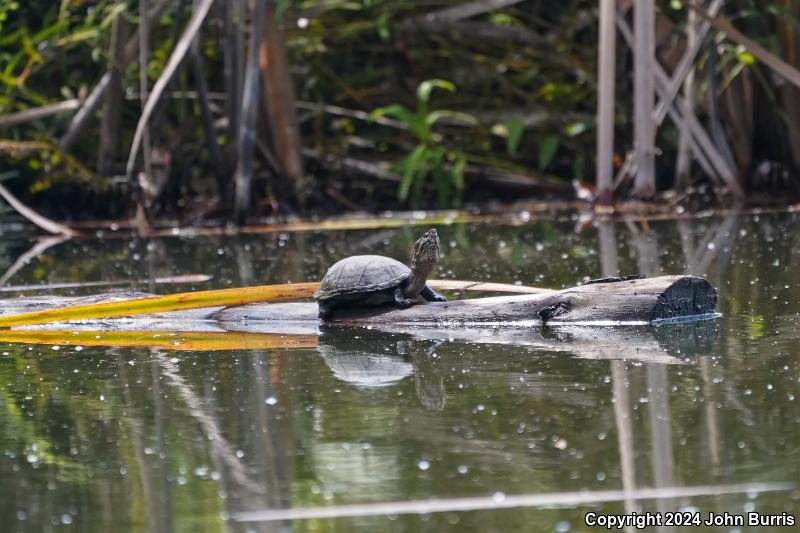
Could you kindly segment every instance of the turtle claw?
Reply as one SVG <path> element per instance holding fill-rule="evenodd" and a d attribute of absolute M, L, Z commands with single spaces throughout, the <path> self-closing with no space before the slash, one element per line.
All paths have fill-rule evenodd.
<path fill-rule="evenodd" d="M 448 301 L 446 297 L 441 295 L 439 295 L 437 294 L 433 301 L 438 302 L 446 302 Z"/>
<path fill-rule="evenodd" d="M 396 302 L 398 307 L 402 309 L 406 309 L 410 307 L 413 303 L 413 299 L 401 299 Z"/>

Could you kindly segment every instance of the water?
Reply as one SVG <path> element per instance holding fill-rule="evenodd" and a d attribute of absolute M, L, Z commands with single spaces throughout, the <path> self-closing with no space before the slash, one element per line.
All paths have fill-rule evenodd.
<path fill-rule="evenodd" d="M 795 484 L 800 453 L 800 242 L 800 217 L 795 213 L 640 223 L 623 222 L 582 229 L 572 217 L 514 225 L 475 224 L 438 227 L 445 250 L 437 276 L 559 287 L 614 273 L 691 273 L 704 275 L 719 288 L 722 317 L 711 322 L 654 328 L 474 328 L 396 332 L 323 330 L 317 341 L 294 349 L 204 351 L 10 343 L 0 344 L 0 521 L 3 531 L 319 531 L 586 531 L 585 513 L 666 512 L 707 513 L 800 513 Z M 178 273 L 207 273 L 215 277 L 198 289 L 317 279 L 334 260 L 352 253 L 379 253 L 402 258 L 421 228 L 181 239 L 81 241 L 56 244 L 16 272 L 8 284 L 153 278 Z M 6 270 L 34 242 L 4 234 L 0 270 Z M 774 527 L 716 527 L 720 531 L 774 531 Z M 303 516 L 292 521 L 274 511 L 283 508 Z M 169 291 L 161 286 L 139 283 L 136 290 Z"/>

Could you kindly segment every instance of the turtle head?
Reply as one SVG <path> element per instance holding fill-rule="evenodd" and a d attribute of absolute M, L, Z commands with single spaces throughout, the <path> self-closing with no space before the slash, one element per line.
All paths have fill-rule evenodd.
<path fill-rule="evenodd" d="M 435 229 L 431 229 L 416 241 L 413 247 L 410 262 L 411 273 L 406 283 L 404 291 L 407 298 L 414 298 L 425 288 L 428 277 L 435 267 L 439 258 L 440 244 L 438 235 Z"/>
<path fill-rule="evenodd" d="M 413 247 L 411 257 L 411 266 L 412 270 L 418 269 L 422 269 L 429 273 L 435 266 L 439 259 L 440 243 L 436 229 L 431 229 L 416 241 Z"/>
<path fill-rule="evenodd" d="M 428 276 L 434 269 L 439 258 L 440 244 L 436 229 L 431 229 L 416 241 L 412 250 L 410 262 L 411 273 L 406 283 L 404 291 L 407 298 L 415 298 L 425 288 Z"/>

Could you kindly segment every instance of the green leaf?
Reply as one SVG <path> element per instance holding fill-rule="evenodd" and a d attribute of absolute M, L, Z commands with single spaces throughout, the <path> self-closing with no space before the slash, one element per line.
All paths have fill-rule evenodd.
<path fill-rule="evenodd" d="M 55 23 L 36 32 L 32 37 L 33 42 L 38 44 L 54 36 L 59 33 L 68 29 L 69 25 L 68 20 L 64 19 L 58 19 Z"/>
<path fill-rule="evenodd" d="M 516 155 L 517 151 L 525 126 L 523 122 L 518 117 L 511 117 L 506 121 L 505 126 L 507 135 L 506 138 L 506 145 L 507 153 L 511 156 Z"/>
<path fill-rule="evenodd" d="M 539 145 L 538 164 L 540 170 L 544 170 L 552 161 L 558 149 L 559 143 L 558 137 L 552 134 L 551 134 L 544 137 Z"/>
<path fill-rule="evenodd" d="M 21 37 L 21 44 L 23 49 L 30 59 L 31 61 L 38 62 L 42 62 L 42 55 L 38 52 L 34 43 L 27 33 L 28 32 L 22 32 Z"/>
<path fill-rule="evenodd" d="M 434 88 L 438 88 L 452 92 L 456 89 L 455 85 L 451 82 L 439 79 L 430 79 L 432 80 L 427 80 L 420 83 L 417 90 L 417 96 L 418 102 L 426 104 L 429 101 L 431 92 Z"/>
<path fill-rule="evenodd" d="M 404 172 L 398 192 L 398 199 L 403 202 L 407 200 L 411 186 L 417 173 L 424 163 L 426 148 L 425 144 L 419 144 L 409 155 L 399 163 L 404 168 Z"/>
<path fill-rule="evenodd" d="M 580 181 L 585 181 L 585 157 L 582 155 L 577 157 L 574 161 L 573 166 L 573 174 L 574 178 Z"/>
<path fill-rule="evenodd" d="M 440 169 L 433 170 L 434 183 L 436 192 L 436 202 L 439 209 L 445 208 L 447 204 L 447 199 L 450 192 L 450 180 L 448 175 Z"/>
<path fill-rule="evenodd" d="M 108 9 L 107 13 L 103 19 L 100 24 L 100 29 L 104 29 L 109 26 L 116 16 L 120 14 L 125 11 L 128 7 L 127 2 L 122 2 L 112 6 Z"/>
<path fill-rule="evenodd" d="M 388 106 L 376 108 L 370 113 L 369 117 L 370 121 L 382 116 L 389 116 L 397 119 L 409 126 L 416 120 L 416 116 L 404 106 L 399 104 L 393 104 Z"/>
<path fill-rule="evenodd" d="M 736 47 L 736 57 L 738 61 L 746 65 L 753 65 L 756 63 L 756 59 L 753 54 L 746 49 L 742 45 Z"/>
<path fill-rule="evenodd" d="M 390 38 L 391 34 L 388 20 L 388 16 L 384 13 L 376 20 L 377 30 L 378 34 L 382 41 L 387 42 Z"/>
<path fill-rule="evenodd" d="M 425 118 L 424 121 L 427 126 L 432 126 L 439 120 L 443 118 L 451 118 L 468 125 L 476 125 L 478 122 L 476 118 L 471 115 L 462 112 L 447 110 L 438 110 L 430 112 Z"/>
<path fill-rule="evenodd" d="M 513 24 L 514 20 L 509 14 L 500 12 L 501 13 L 495 13 L 490 16 L 490 23 L 494 25 L 503 26 L 509 26 Z"/>
<path fill-rule="evenodd" d="M 87 29 L 79 30 L 62 38 L 56 40 L 55 43 L 58 46 L 64 46 L 97 38 L 100 34 L 98 30 L 94 28 L 89 28 Z"/>
<path fill-rule="evenodd" d="M 586 122 L 578 121 L 579 122 L 574 122 L 567 125 L 564 130 L 566 134 L 570 137 L 574 137 L 586 131 L 587 127 Z"/>
<path fill-rule="evenodd" d="M 464 171 L 466 163 L 466 157 L 462 154 L 460 154 L 452 166 L 451 173 L 453 183 L 456 189 L 460 191 L 464 189 Z"/>

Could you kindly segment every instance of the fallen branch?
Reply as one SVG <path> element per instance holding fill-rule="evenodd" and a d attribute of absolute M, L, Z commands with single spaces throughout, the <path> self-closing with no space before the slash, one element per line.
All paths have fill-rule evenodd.
<path fill-rule="evenodd" d="M 40 214 L 17 199 L 10 191 L 0 184 L 0 194 L 12 208 L 35 225 L 44 230 L 51 233 L 63 235 L 69 237 L 77 236 L 79 232 L 52 220 Z"/>

